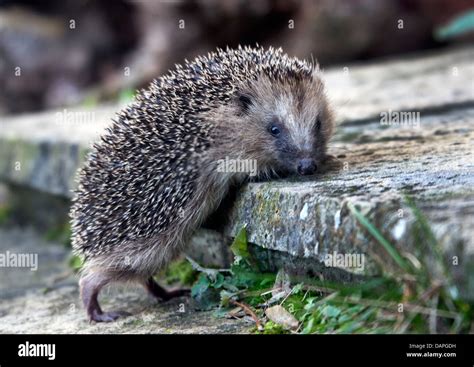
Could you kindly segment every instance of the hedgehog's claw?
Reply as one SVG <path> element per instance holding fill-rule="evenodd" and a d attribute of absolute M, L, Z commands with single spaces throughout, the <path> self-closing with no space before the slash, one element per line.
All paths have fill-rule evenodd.
<path fill-rule="evenodd" d="M 190 291 L 189 289 L 177 289 L 168 291 L 162 287 L 151 277 L 143 284 L 150 294 L 152 294 L 156 298 L 165 301 L 169 300 L 173 298 L 182 296 L 189 295 Z"/>

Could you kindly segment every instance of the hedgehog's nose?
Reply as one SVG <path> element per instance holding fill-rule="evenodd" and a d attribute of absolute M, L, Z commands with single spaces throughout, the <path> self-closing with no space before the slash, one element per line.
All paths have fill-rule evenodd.
<path fill-rule="evenodd" d="M 314 160 L 312 159 L 305 158 L 303 159 L 302 159 L 298 162 L 297 171 L 300 175 L 310 175 L 316 172 L 317 166 Z"/>

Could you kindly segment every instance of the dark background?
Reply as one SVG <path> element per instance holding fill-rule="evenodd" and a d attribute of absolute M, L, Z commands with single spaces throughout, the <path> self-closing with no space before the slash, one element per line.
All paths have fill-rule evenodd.
<path fill-rule="evenodd" d="M 143 86 L 175 64 L 215 48 L 259 43 L 265 46 L 282 46 L 287 53 L 304 58 L 314 57 L 324 67 L 428 49 L 441 48 L 451 44 L 472 41 L 472 34 L 457 34 L 451 37 L 442 37 L 436 34 L 452 20 L 474 7 L 473 0 L 322 0 L 318 1 L 276 0 L 212 0 L 202 1 L 180 0 L 130 0 L 126 1 L 108 0 L 26 0 L 22 1 L 0 0 L 0 110 L 0 114 L 9 114 L 81 104 L 94 104 L 106 100 L 115 100 L 134 93 L 135 89 Z M 20 69 L 21 79 L 16 73 Z"/>

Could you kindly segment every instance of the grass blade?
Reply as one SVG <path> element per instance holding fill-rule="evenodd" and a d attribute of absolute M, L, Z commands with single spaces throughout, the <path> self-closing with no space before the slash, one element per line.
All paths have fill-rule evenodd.
<path fill-rule="evenodd" d="M 387 241 L 378 229 L 359 211 L 356 209 L 352 203 L 348 203 L 348 207 L 362 226 L 367 229 L 370 234 L 379 242 L 400 268 L 407 272 L 410 272 L 410 268 L 402 257 L 393 245 L 391 245 L 389 241 Z"/>

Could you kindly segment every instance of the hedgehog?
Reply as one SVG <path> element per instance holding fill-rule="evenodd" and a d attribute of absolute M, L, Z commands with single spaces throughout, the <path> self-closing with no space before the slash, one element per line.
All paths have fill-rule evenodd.
<path fill-rule="evenodd" d="M 180 65 L 152 82 L 148 88 L 138 91 L 133 102 L 118 113 L 104 133 L 93 146 L 80 172 L 71 210 L 73 252 L 84 260 L 79 282 L 81 298 L 90 321 L 108 322 L 129 314 L 123 311 L 103 312 L 98 301 L 100 289 L 112 282 L 138 282 L 154 296 L 161 300 L 183 295 L 187 290 L 165 290 L 152 277 L 184 251 L 193 233 L 216 209 L 229 191 L 230 187 L 255 178 L 268 179 L 294 175 L 311 175 L 317 172 L 328 158 L 327 146 L 333 131 L 333 117 L 318 64 L 287 56 L 281 48 L 240 47 L 220 49 Z M 229 162 L 255 162 L 256 174 L 252 177 L 247 170 L 218 169 L 223 159 Z"/>

